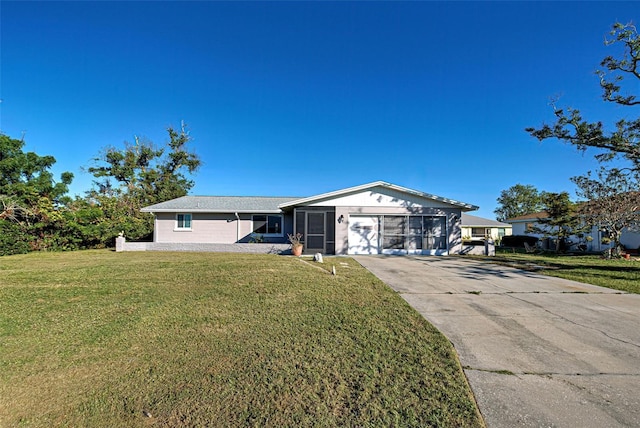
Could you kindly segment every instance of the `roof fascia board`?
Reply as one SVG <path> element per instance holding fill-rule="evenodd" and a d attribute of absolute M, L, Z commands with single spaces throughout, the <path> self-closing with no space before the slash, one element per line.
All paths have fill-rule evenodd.
<path fill-rule="evenodd" d="M 159 213 L 176 213 L 180 212 L 195 213 L 242 213 L 277 214 L 281 214 L 284 212 L 280 209 L 276 210 L 251 210 L 229 209 L 224 210 L 218 209 L 206 209 L 198 208 L 194 209 L 190 208 L 178 209 L 166 209 L 168 208 L 160 209 L 154 209 L 142 208 L 140 212 Z"/>

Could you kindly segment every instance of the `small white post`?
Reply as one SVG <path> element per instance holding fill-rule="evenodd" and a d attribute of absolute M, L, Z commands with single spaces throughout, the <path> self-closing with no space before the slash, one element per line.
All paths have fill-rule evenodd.
<path fill-rule="evenodd" d="M 116 246 L 115 248 L 116 252 L 122 252 L 126 250 L 124 249 L 126 240 L 123 234 L 121 234 L 117 237 L 116 238 Z"/>

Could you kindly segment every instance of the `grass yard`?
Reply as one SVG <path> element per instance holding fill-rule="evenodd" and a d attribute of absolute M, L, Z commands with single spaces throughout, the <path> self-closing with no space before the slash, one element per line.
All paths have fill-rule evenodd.
<path fill-rule="evenodd" d="M 568 279 L 632 293 L 640 294 L 640 261 L 632 259 L 628 260 L 621 259 L 607 260 L 595 255 L 586 255 L 582 256 L 547 254 L 529 254 L 504 252 L 498 254 L 494 257 L 484 259 L 511 265 L 525 269 L 533 269 L 542 274 Z"/>
<path fill-rule="evenodd" d="M 106 250 L 62 253 L 38 253 L 0 258 L 0 427 L 86 426 L 97 427 L 234 426 L 359 426 L 479 427 L 484 426 L 451 344 L 392 291 L 350 258 L 325 258 L 325 269 L 335 264 L 338 276 L 295 258 L 281 256 L 198 253 L 117 253 Z"/>

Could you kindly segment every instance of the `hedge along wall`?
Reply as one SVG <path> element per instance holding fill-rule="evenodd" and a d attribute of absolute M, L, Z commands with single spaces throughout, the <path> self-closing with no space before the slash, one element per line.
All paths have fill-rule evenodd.
<path fill-rule="evenodd" d="M 534 236 L 524 235 L 507 235 L 502 238 L 502 246 L 509 247 L 524 247 L 525 241 L 529 245 L 534 246 L 538 241 L 540 239 Z"/>

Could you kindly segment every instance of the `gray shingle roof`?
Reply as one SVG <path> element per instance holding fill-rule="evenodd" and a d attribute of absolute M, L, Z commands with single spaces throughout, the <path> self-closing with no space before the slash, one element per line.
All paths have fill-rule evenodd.
<path fill-rule="evenodd" d="M 480 227 L 511 227 L 511 224 L 501 222 L 494 220 L 484 218 L 467 214 L 463 212 L 461 216 L 461 222 L 462 226 L 469 227 L 475 226 Z"/>
<path fill-rule="evenodd" d="M 541 218 L 545 218 L 549 217 L 548 213 L 545 211 L 539 211 L 541 212 L 532 213 L 524 215 L 513 217 L 505 220 L 508 222 L 514 222 L 531 221 L 535 221 Z"/>
<path fill-rule="evenodd" d="M 278 205 L 294 200 L 299 199 L 299 197 L 274 197 L 252 196 L 186 196 L 142 208 L 142 212 L 174 212 L 178 211 L 199 212 L 258 212 L 262 213 L 277 212 L 281 212 Z"/>
<path fill-rule="evenodd" d="M 301 206 L 325 199 L 329 199 L 351 193 L 358 192 L 378 186 L 427 199 L 438 201 L 468 210 L 476 210 L 477 206 L 406 188 L 381 181 L 375 182 L 310 197 L 279 197 L 257 196 L 186 196 L 142 208 L 142 212 L 200 212 L 223 213 L 243 212 L 264 213 L 279 213 L 283 210 L 289 210 L 296 206 Z"/>

